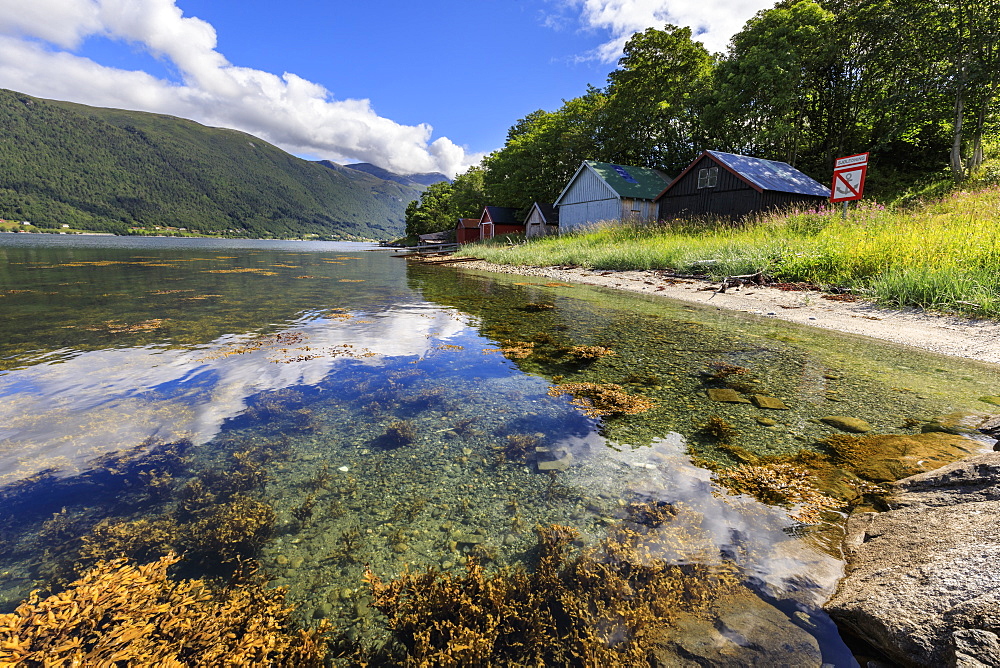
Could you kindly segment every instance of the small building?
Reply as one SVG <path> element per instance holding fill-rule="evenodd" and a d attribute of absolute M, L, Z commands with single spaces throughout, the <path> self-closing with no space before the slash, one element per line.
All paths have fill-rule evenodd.
<path fill-rule="evenodd" d="M 447 244 L 453 243 L 453 234 L 451 230 L 446 230 L 433 233 L 418 235 L 418 247 L 425 248 L 440 246 Z"/>
<path fill-rule="evenodd" d="M 525 234 L 525 227 L 517 216 L 518 209 L 511 207 L 505 207 L 485 206 L 479 221 L 479 238 L 484 240 L 493 238 L 498 235 L 511 234 Z"/>
<path fill-rule="evenodd" d="M 558 233 L 559 229 L 559 210 L 552 204 L 545 204 L 534 202 L 525 221 L 525 233 L 527 238 L 544 236 Z"/>
<path fill-rule="evenodd" d="M 463 244 L 473 242 L 479 240 L 479 219 L 475 218 L 460 218 L 455 229 L 456 243 Z"/>
<path fill-rule="evenodd" d="M 798 206 L 815 206 L 827 203 L 831 190 L 787 163 L 715 151 L 705 151 L 697 158 L 671 183 L 657 197 L 659 219 L 704 216 L 738 219 L 757 213 Z"/>
<path fill-rule="evenodd" d="M 655 219 L 657 212 L 654 200 L 672 180 L 660 171 L 650 168 L 618 165 L 587 160 L 583 162 L 555 202 L 559 212 L 559 228 L 561 232 L 599 221 L 633 220 L 646 221 Z"/>

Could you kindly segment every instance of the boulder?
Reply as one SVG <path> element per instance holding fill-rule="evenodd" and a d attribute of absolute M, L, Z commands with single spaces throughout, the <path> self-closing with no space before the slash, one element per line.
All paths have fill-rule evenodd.
<path fill-rule="evenodd" d="M 949 464 L 929 472 L 919 474 L 899 481 L 893 485 L 893 493 L 889 500 L 891 508 L 926 507 L 934 507 L 956 505 L 964 503 L 984 501 L 1000 501 L 1000 453 L 987 453 Z"/>
<path fill-rule="evenodd" d="M 996 568 L 1000 553 L 1000 453 L 987 453 L 894 483 L 889 501 L 894 509 L 881 513 L 858 513 L 849 518 L 844 546 L 848 573 L 825 608 L 839 624 L 884 652 L 888 657 L 904 666 L 1000 666 L 1000 569 Z"/>

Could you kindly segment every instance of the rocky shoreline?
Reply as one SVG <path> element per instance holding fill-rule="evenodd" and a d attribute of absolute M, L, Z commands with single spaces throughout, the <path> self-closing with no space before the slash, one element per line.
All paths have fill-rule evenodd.
<path fill-rule="evenodd" d="M 902 666 L 953 666 L 964 668 L 1000 666 L 1000 530 L 1000 451 L 978 455 L 892 483 L 888 511 L 856 513 L 849 518 L 844 546 L 847 573 L 825 607 L 838 624 L 883 653 L 890 660 Z M 882 309 L 869 302 L 794 286 L 765 287 L 750 285 L 719 291 L 720 284 L 693 278 L 677 278 L 658 271 L 595 271 L 572 267 L 519 267 L 477 261 L 462 263 L 462 269 L 526 275 L 652 294 L 722 309 L 748 312 L 821 328 L 863 335 L 942 354 L 1000 364 L 1000 323 L 910 310 Z M 979 431 L 1000 440 L 1000 417 L 979 424 Z"/>

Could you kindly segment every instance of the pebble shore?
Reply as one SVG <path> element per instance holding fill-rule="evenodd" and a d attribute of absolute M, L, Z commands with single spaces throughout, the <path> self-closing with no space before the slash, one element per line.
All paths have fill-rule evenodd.
<path fill-rule="evenodd" d="M 503 265 L 482 261 L 459 264 L 461 271 L 473 270 L 541 277 L 557 280 L 650 294 L 725 310 L 741 311 L 815 327 L 871 337 L 946 355 L 996 364 L 1000 364 L 1000 322 L 930 312 L 917 309 L 894 309 L 882 308 L 867 300 L 839 301 L 840 295 L 832 295 L 816 290 L 789 290 L 751 285 L 719 292 L 720 283 L 688 278 L 673 278 L 658 270 L 630 271 L 591 270 L 575 267 L 539 267 Z"/>

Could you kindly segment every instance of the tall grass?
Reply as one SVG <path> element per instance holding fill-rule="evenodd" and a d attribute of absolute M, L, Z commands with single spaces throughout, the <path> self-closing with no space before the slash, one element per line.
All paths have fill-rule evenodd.
<path fill-rule="evenodd" d="M 914 306 L 1000 316 L 1000 186 L 993 185 L 974 192 L 955 192 L 937 201 L 908 210 L 888 210 L 879 205 L 862 205 L 851 210 L 844 220 L 839 209 L 804 210 L 757 218 L 740 225 L 695 221 L 669 221 L 656 224 L 600 224 L 579 232 L 540 239 L 514 246 L 488 243 L 466 247 L 464 253 L 499 263 L 542 266 L 572 265 L 598 269 L 667 269 L 688 273 L 703 273 L 715 278 L 763 271 L 778 280 L 842 286 L 871 293 L 879 302 L 900 307 Z"/>

